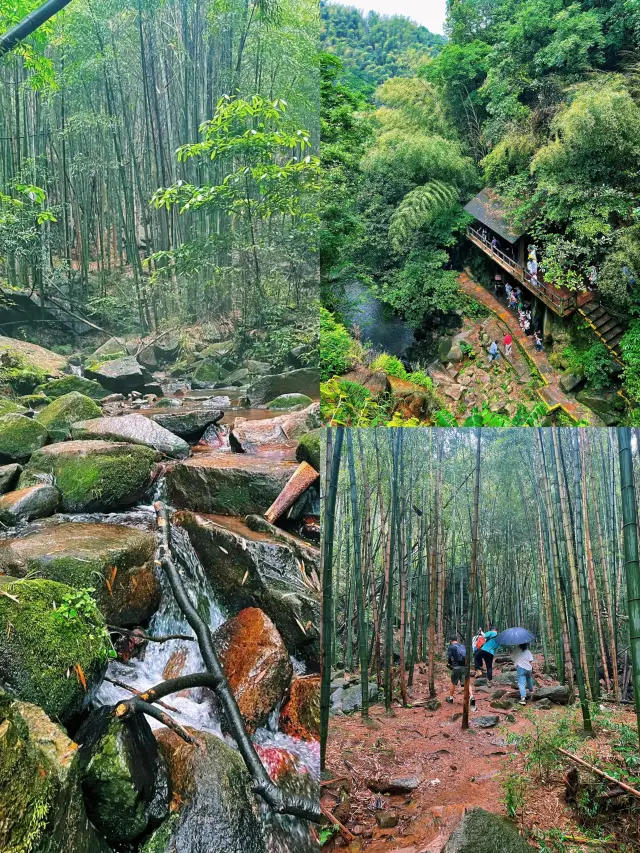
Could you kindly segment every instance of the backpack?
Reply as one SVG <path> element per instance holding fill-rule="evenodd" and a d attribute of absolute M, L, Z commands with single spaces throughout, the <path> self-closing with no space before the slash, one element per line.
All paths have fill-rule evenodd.
<path fill-rule="evenodd" d="M 454 667 L 460 666 L 464 666 L 466 662 L 466 649 L 462 644 L 458 643 L 449 647 L 449 659 Z"/>
<path fill-rule="evenodd" d="M 479 635 L 476 642 L 476 650 L 480 650 L 485 643 L 486 641 L 486 637 L 482 635 Z"/>

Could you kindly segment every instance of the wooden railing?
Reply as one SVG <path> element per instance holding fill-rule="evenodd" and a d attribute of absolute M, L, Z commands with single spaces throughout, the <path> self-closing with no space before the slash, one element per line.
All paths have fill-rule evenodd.
<path fill-rule="evenodd" d="M 576 308 L 576 296 L 565 290 L 561 290 L 553 285 L 545 282 L 539 275 L 536 279 L 537 283 L 533 283 L 531 275 L 512 258 L 498 248 L 494 248 L 489 241 L 483 239 L 481 232 L 468 225 L 467 230 L 468 238 L 520 282 L 537 297 L 551 308 L 559 317 L 572 313 Z"/>

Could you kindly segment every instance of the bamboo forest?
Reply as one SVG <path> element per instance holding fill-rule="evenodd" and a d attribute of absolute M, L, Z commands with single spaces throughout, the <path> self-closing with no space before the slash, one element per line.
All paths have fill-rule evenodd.
<path fill-rule="evenodd" d="M 319 838 L 320 420 L 318 354 L 319 10 L 311 0 L 0 0 L 0 851 L 18 853 L 314 853 Z"/>
<path fill-rule="evenodd" d="M 639 844 L 640 575 L 637 513 L 640 458 L 637 429 L 535 428 L 531 429 L 328 429 L 326 435 L 326 482 L 324 487 L 321 734 L 321 760 L 324 770 L 321 806 L 327 821 L 327 845 L 372 851 L 484 851 L 561 853 L 594 850 L 637 851 Z"/>
<path fill-rule="evenodd" d="M 639 8 L 632 0 L 447 0 L 444 38 L 401 16 L 416 14 L 410 3 L 396 3 L 392 18 L 322 0 L 322 227 L 321 235 L 323 408 L 335 425 L 528 426 L 634 426 L 639 420 L 640 177 Z"/>

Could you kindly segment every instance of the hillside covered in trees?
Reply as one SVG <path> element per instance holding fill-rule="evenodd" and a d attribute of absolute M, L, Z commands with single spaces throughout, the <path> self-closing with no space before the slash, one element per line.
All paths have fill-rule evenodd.
<path fill-rule="evenodd" d="M 445 38 L 402 16 L 384 16 L 372 11 L 365 15 L 355 7 L 331 3 L 321 0 L 320 6 L 322 19 L 321 48 L 341 58 L 354 86 L 368 92 L 390 77 L 406 74 L 414 61 L 419 60 L 429 49 L 438 50 L 445 42 Z"/>
<path fill-rule="evenodd" d="M 343 53 L 341 71 L 328 61 L 326 135 L 341 140 L 329 146 L 329 168 L 349 202 L 329 214 L 323 251 L 324 303 L 337 322 L 353 323 L 354 312 L 346 292 L 355 279 L 414 330 L 414 347 L 400 355 L 406 368 L 431 364 L 444 337 L 465 333 L 464 343 L 480 354 L 495 335 L 485 309 L 458 280 L 465 267 L 474 281 L 490 287 L 501 270 L 469 244 L 464 231 L 472 219 L 462 207 L 484 187 L 491 187 L 511 228 L 536 247 L 539 279 L 580 306 L 586 298 L 608 324 L 599 337 L 579 311 L 540 326 L 547 363 L 529 372 L 520 401 L 530 414 L 541 382 L 537 373 L 557 372 L 559 378 L 573 375 L 586 400 L 605 397 L 594 411 L 606 423 L 616 422 L 615 392 L 622 385 L 630 407 L 616 417 L 633 417 L 640 400 L 640 327 L 636 318 L 640 301 L 640 148 L 637 143 L 640 118 L 637 60 L 640 21 L 635 6 L 613 0 L 541 3 L 536 0 L 461 0 L 448 4 L 446 45 L 383 83 L 366 103 L 350 83 L 352 58 Z M 500 386 L 515 378 L 511 366 L 501 359 L 489 384 L 489 407 L 499 408 Z M 454 400 L 442 399 L 443 406 L 426 403 L 418 420 L 432 422 L 444 406 L 454 420 L 462 417 Z M 342 371 L 325 362 L 324 378 L 343 372 L 363 359 L 343 341 Z M 531 363 L 536 309 L 527 341 L 517 346 Z M 605 332 L 617 325 L 612 348 Z M 478 330 L 488 325 L 486 344 Z M 508 422 L 516 416 L 493 411 Z M 508 244 L 498 235 L 498 249 Z"/>

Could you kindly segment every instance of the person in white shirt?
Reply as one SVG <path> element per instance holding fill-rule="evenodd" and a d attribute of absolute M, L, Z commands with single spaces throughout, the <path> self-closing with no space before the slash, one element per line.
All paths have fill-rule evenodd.
<path fill-rule="evenodd" d="M 521 698 L 520 702 L 521 706 L 526 704 L 526 690 L 533 692 L 533 687 L 532 672 L 534 659 L 527 642 L 515 648 L 510 654 L 511 658 L 517 669 L 517 679 Z"/>

